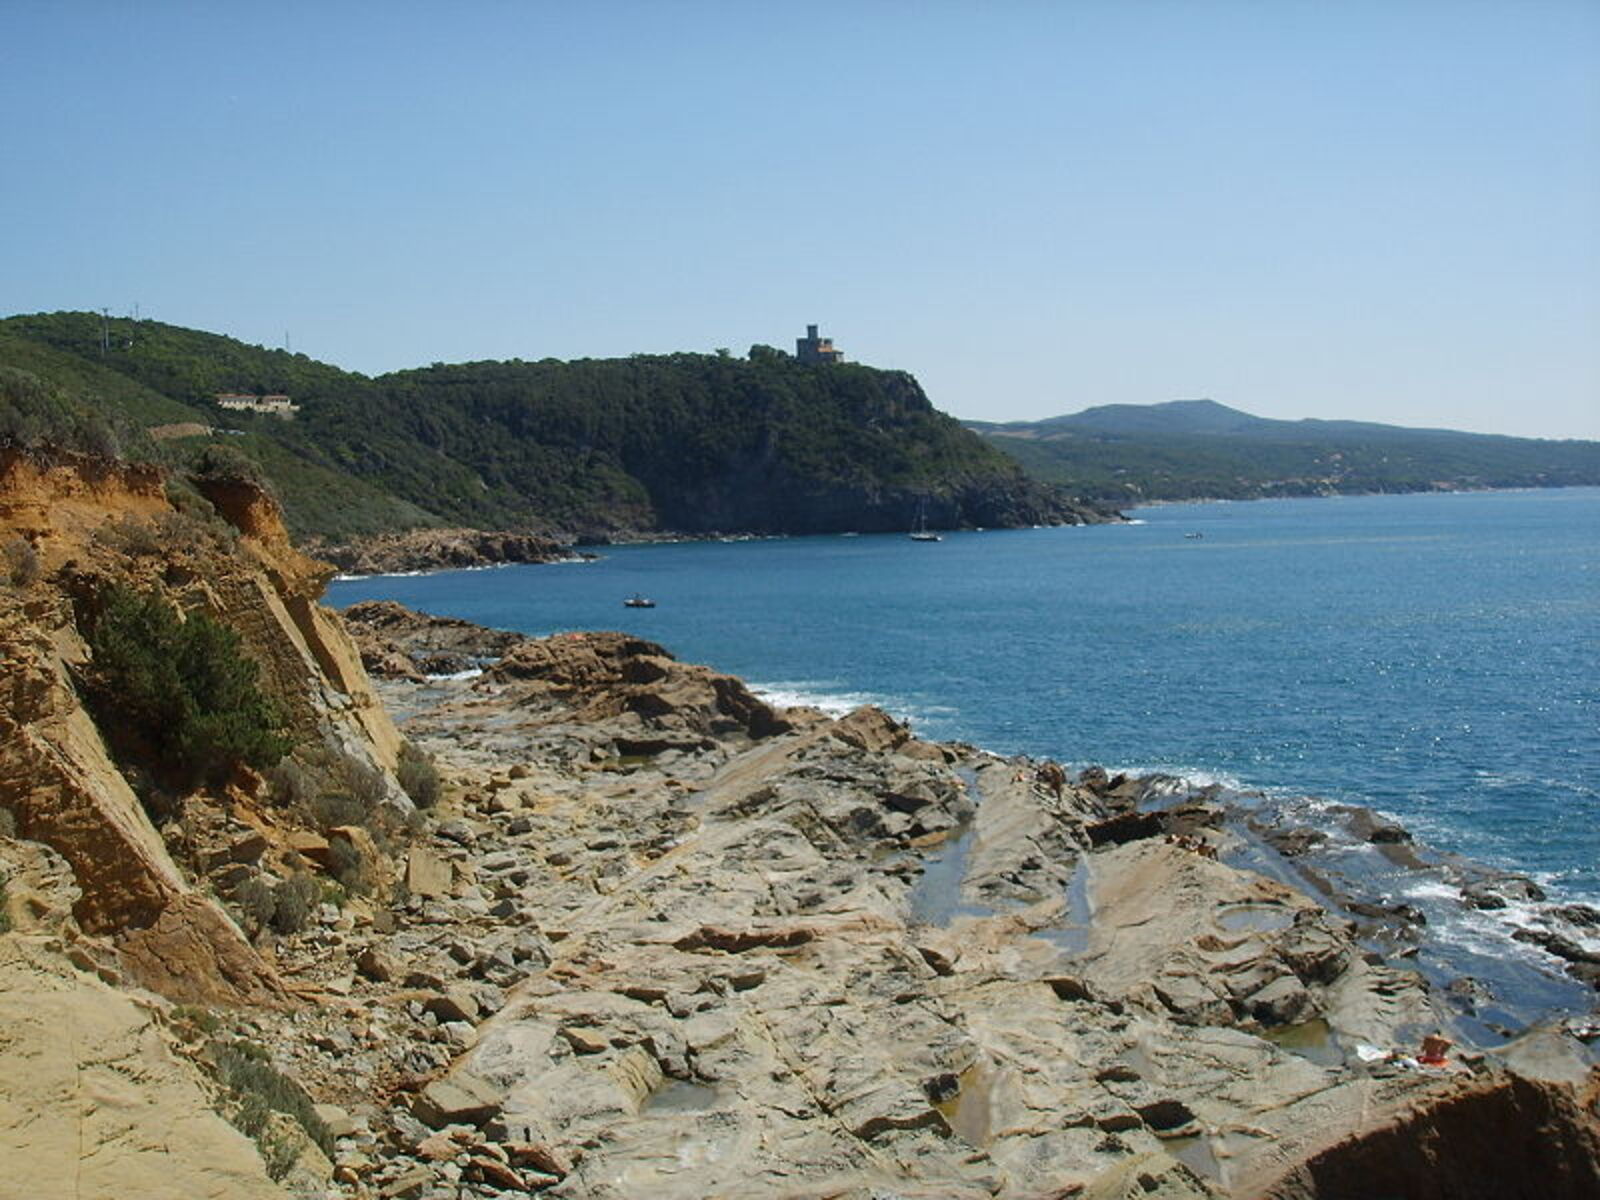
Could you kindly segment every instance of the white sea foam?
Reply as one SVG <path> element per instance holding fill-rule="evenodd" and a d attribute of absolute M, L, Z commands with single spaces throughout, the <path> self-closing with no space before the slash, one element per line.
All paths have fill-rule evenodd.
<path fill-rule="evenodd" d="M 1131 777 L 1139 777 L 1153 775 L 1164 775 L 1177 777 L 1190 789 L 1198 789 L 1215 786 L 1236 791 L 1243 791 L 1245 786 L 1237 777 L 1227 773 L 1178 765 L 1154 764 L 1118 765 L 1114 767 L 1102 763 L 1111 774 L 1123 773 Z"/>
<path fill-rule="evenodd" d="M 882 709 L 898 720 L 917 726 L 955 715 L 959 710 L 951 706 L 908 704 L 899 698 L 870 692 L 835 690 L 825 681 L 777 681 L 773 682 L 752 682 L 749 686 L 755 695 L 776 707 L 801 706 L 815 708 L 832 717 L 843 716 L 863 706 L 871 705 Z"/>
<path fill-rule="evenodd" d="M 484 673 L 482 668 L 472 668 L 458 672 L 439 674 L 431 674 L 424 677 L 431 682 L 449 682 L 460 681 L 479 677 Z"/>
<path fill-rule="evenodd" d="M 418 577 L 432 573 L 424 570 L 381 573 L 367 575 L 342 573 L 335 576 L 333 581 L 340 582 L 352 582 L 373 579 Z"/>
<path fill-rule="evenodd" d="M 1424 878 L 1410 881 L 1401 889 L 1403 895 L 1411 899 L 1434 899 L 1450 901 L 1459 901 L 1461 893 L 1459 888 L 1443 881 L 1430 878 Z"/>

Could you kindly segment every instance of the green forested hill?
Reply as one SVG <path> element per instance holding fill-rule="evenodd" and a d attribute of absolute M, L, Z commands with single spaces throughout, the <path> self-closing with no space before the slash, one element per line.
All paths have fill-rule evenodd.
<path fill-rule="evenodd" d="M 583 536 L 654 530 L 792 533 L 906 528 L 921 504 L 931 524 L 1006 526 L 1073 519 L 1081 513 L 1060 492 L 1030 480 L 1014 463 L 932 406 L 911 375 L 849 364 L 812 367 L 767 347 L 754 347 L 748 359 L 685 353 L 607 360 L 443 364 L 369 379 L 302 356 L 157 322 L 102 319 L 88 313 L 56 313 L 0 320 L 0 365 L 29 373 L 61 393 L 135 427 L 195 421 L 217 428 L 215 437 L 162 441 L 155 452 L 178 462 L 221 438 L 259 462 L 276 486 L 295 532 L 339 538 L 425 524 L 552 530 Z M 301 407 L 295 420 L 220 410 L 217 392 L 286 393 Z"/>
<path fill-rule="evenodd" d="M 1517 438 L 1346 421 L 1265 419 L 1203 399 L 1151 405 L 1107 405 L 1037 422 L 966 423 L 1041 479 L 1070 485 L 1075 493 L 1100 502 L 1125 505 L 1141 501 L 1432 490 L 1436 488 L 1537 487 L 1600 484 L 1600 443 Z"/>

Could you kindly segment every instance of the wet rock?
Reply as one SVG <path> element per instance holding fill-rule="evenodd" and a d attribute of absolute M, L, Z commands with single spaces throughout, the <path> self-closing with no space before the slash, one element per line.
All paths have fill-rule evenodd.
<path fill-rule="evenodd" d="M 1561 906 L 1553 906 L 1544 910 L 1547 916 L 1566 921 L 1571 924 L 1584 929 L 1600 929 L 1600 910 L 1586 904 L 1570 904 Z"/>
<path fill-rule="evenodd" d="M 1090 765 L 1081 771 L 1078 778 L 1079 785 L 1097 794 L 1102 795 L 1110 789 L 1110 780 L 1104 768 L 1097 765 Z"/>
<path fill-rule="evenodd" d="M 1510 901 L 1527 902 L 1543 901 L 1545 892 L 1532 881 L 1519 876 L 1500 876 L 1470 883 L 1461 888 L 1462 901 L 1469 907 L 1482 910 L 1496 910 L 1505 908 Z"/>
<path fill-rule="evenodd" d="M 1316 1011 L 1315 1001 L 1305 986 L 1298 979 L 1286 975 L 1249 995 L 1245 1002 L 1249 1015 L 1267 1027 L 1296 1024 L 1309 1019 Z"/>
<path fill-rule="evenodd" d="M 1268 831 L 1263 834 L 1264 840 L 1278 852 L 1287 858 L 1299 857 L 1326 843 L 1327 835 L 1324 831 L 1302 827 L 1290 829 Z"/>

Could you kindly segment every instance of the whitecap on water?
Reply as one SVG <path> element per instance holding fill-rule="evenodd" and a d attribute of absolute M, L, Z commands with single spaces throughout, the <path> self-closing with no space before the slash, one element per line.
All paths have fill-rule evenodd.
<path fill-rule="evenodd" d="M 476 678 L 484 673 L 482 667 L 478 667 L 452 673 L 433 674 L 424 677 L 430 682 L 453 682 Z"/>

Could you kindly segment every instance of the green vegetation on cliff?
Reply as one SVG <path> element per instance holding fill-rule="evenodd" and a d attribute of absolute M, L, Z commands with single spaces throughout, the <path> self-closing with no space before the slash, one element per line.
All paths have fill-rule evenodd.
<path fill-rule="evenodd" d="M 1109 405 L 1035 422 L 967 423 L 1038 478 L 1068 486 L 1088 499 L 1123 505 L 1141 501 L 1419 491 L 1441 488 L 1542 487 L 1600 484 L 1600 442 L 1527 439 L 1346 421 L 1262 419 L 1207 400 L 1147 405 Z"/>
<path fill-rule="evenodd" d="M 1029 479 L 1015 464 L 933 407 L 911 375 L 851 364 L 812 367 L 769 347 L 755 347 L 744 361 L 724 355 L 678 354 L 599 360 L 441 364 L 371 379 L 296 355 L 151 321 L 103 320 L 92 313 L 57 313 L 0 320 L 0 363 L 28 371 L 63 393 L 139 426 L 192 422 L 213 427 L 271 478 L 295 532 L 337 538 L 430 524 L 544 530 L 601 536 L 624 531 L 797 533 L 907 528 L 922 504 L 931 524 L 1003 526 L 1074 519 L 1075 510 L 1062 494 Z M 300 408 L 294 420 L 219 408 L 215 395 L 286 393 Z M 160 455 L 174 465 L 186 465 L 208 440 L 202 436 L 163 440 Z"/>
<path fill-rule="evenodd" d="M 161 771 L 171 783 L 187 788 L 204 783 L 221 784 L 240 762 L 259 768 L 274 765 L 289 749 L 283 712 L 259 688 L 259 666 L 242 652 L 239 634 L 200 612 L 182 618 L 159 596 L 142 594 L 122 585 L 111 585 L 99 595 L 88 638 L 92 656 L 87 676 L 88 690 L 102 729 L 111 731 L 120 752 Z"/>

